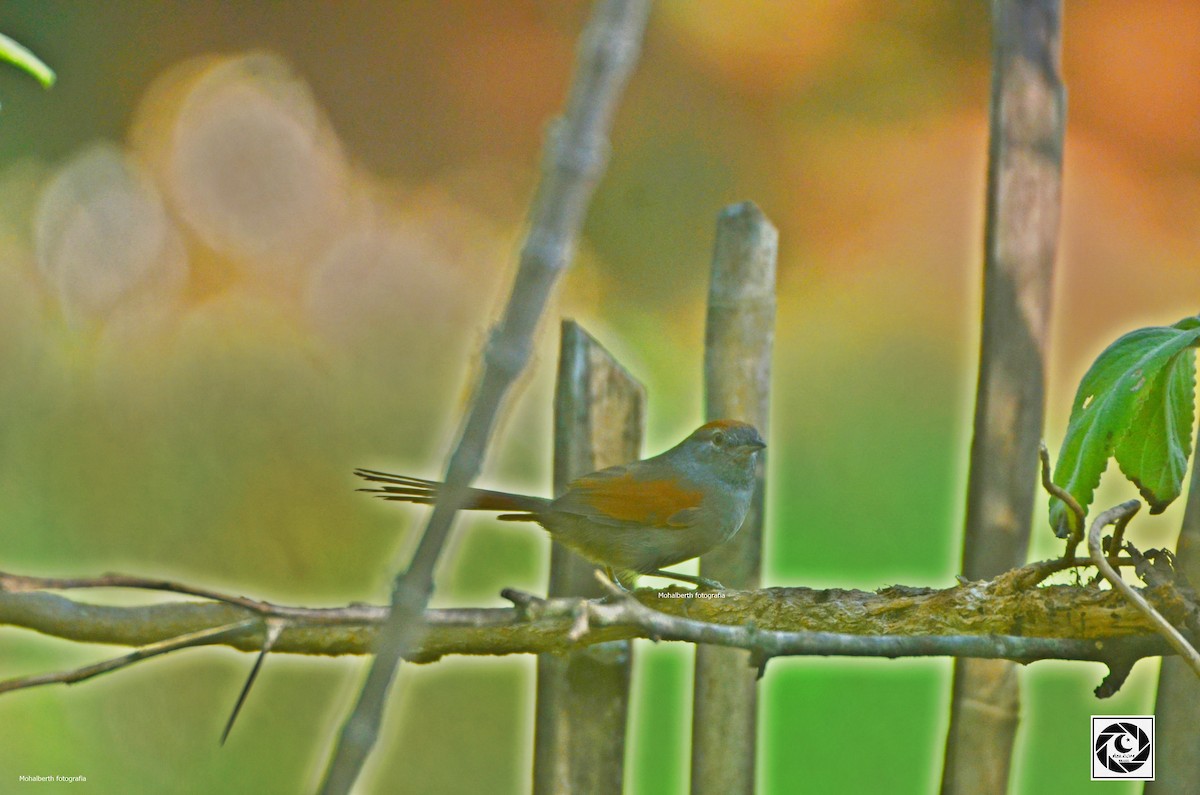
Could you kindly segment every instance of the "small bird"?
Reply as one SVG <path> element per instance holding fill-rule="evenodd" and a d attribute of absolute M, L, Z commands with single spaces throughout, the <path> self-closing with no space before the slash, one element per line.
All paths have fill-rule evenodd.
<path fill-rule="evenodd" d="M 722 589 L 720 582 L 662 569 L 699 556 L 730 539 L 742 526 L 756 487 L 756 454 L 767 446 L 751 424 L 734 420 L 717 420 L 701 426 L 678 445 L 654 457 L 604 469 L 572 480 L 560 497 L 552 499 L 470 488 L 462 509 L 500 511 L 499 520 L 536 522 L 548 531 L 553 538 L 588 559 L 603 566 L 614 583 L 623 588 L 622 574 L 639 574 L 670 578 L 709 588 Z M 387 500 L 433 505 L 442 483 L 367 469 L 355 469 L 355 475 L 382 486 L 360 489 Z"/>

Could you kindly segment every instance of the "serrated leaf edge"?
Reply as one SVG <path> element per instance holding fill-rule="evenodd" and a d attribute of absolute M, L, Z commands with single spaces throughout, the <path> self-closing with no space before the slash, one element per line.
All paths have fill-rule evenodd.
<path fill-rule="evenodd" d="M 1140 370 L 1144 377 L 1148 361 L 1159 355 L 1163 346 L 1178 344 L 1181 332 L 1192 337 L 1177 353 L 1196 347 L 1200 332 L 1200 316 L 1187 317 L 1169 327 L 1147 327 L 1124 334 L 1103 350 L 1082 378 L 1073 403 L 1068 429 L 1053 476 L 1053 481 L 1071 493 L 1086 512 L 1103 475 L 1128 427 L 1111 430 L 1101 444 L 1102 464 L 1089 478 L 1082 470 L 1083 457 L 1080 453 L 1085 449 L 1102 407 L 1130 376 Z M 1111 388 L 1098 398 L 1097 381 L 1121 361 L 1114 356 L 1133 338 L 1144 336 L 1156 336 L 1173 331 L 1152 349 L 1144 352 L 1133 365 L 1114 381 Z M 1056 534 L 1064 525 L 1069 533 L 1074 530 L 1075 517 L 1060 499 L 1050 497 L 1050 523 Z M 1151 390 L 1140 390 L 1141 394 L 1134 399 L 1130 412 L 1131 424 L 1144 409 L 1146 397 Z M 1075 460 L 1069 478 L 1064 478 L 1062 468 L 1065 459 L 1073 450 Z M 1178 354 L 1173 354 L 1158 369 L 1158 378 L 1170 371 L 1167 364 Z M 1081 412 L 1088 412 L 1089 420 L 1080 422 Z"/>

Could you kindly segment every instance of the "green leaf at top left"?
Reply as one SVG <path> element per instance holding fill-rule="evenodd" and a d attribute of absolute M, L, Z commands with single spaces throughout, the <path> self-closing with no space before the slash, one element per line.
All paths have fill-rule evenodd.
<path fill-rule="evenodd" d="M 48 88 L 54 84 L 56 77 L 54 71 L 29 50 L 19 43 L 0 32 L 0 60 L 6 61 L 23 70 L 35 78 L 43 87 Z"/>

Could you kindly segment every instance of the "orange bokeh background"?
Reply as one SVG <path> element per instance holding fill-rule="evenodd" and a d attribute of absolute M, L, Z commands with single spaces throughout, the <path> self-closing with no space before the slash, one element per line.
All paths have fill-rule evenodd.
<path fill-rule="evenodd" d="M 0 486 L 0 568 L 34 574 L 93 574 L 112 569 L 169 576 L 288 603 L 379 602 L 425 515 L 356 496 L 349 469 L 362 464 L 436 476 L 452 439 L 487 330 L 506 298 L 547 120 L 562 106 L 585 2 L 106 2 L 7 0 L 0 27 L 56 68 L 60 81 L 48 94 L 13 69 L 0 70 Z M 578 318 L 648 386 L 647 453 L 672 443 L 700 422 L 703 307 L 714 218 L 727 203 L 753 199 L 781 229 L 766 582 L 873 589 L 893 582 L 949 587 L 957 570 L 977 349 L 990 54 L 987 4 L 666 0 L 656 5 L 641 62 L 615 120 L 610 164 L 593 203 L 576 260 L 548 312 L 535 359 L 498 432 L 483 480 L 512 490 L 548 491 L 550 408 L 558 317 Z M 1094 356 L 1120 333 L 1196 313 L 1200 281 L 1200 43 L 1200 6 L 1097 0 L 1065 10 L 1062 69 L 1069 96 L 1063 222 L 1055 284 L 1046 433 L 1052 451 L 1061 440 L 1075 384 Z M 272 658 L 228 746 L 214 744 L 250 660 L 215 649 L 160 660 L 77 687 L 17 692 L 0 699 L 0 772 L 84 773 L 103 790 L 298 792 L 312 787 L 364 662 Z M 762 790 L 927 792 L 936 787 L 943 753 L 949 662 L 774 661 L 764 682 Z M 367 791 L 518 792 L 529 789 L 532 660 L 452 660 L 405 674 Z M 1087 774 L 1062 763 L 1063 738 L 1085 738 L 1089 713 L 1150 710 L 1157 665 L 1145 661 L 1113 702 L 1095 702 L 1096 664 L 1039 663 L 1022 672 L 1027 684 L 1014 787 L 1082 791 Z M 685 791 L 690 665 L 684 649 L 642 647 L 629 783 L 635 792 Z M 500 587 L 542 588 L 547 542 L 529 529 L 463 521 L 440 570 L 438 605 L 499 604 Z M 6 630 L 0 637 L 1 677 L 77 664 L 113 653 Z M 1141 546 L 1173 544 L 1180 508 L 1130 528 Z M 1039 496 L 1032 556 L 1056 552 Z M 1134 493 L 1110 474 L 1097 500 L 1112 503 Z"/>

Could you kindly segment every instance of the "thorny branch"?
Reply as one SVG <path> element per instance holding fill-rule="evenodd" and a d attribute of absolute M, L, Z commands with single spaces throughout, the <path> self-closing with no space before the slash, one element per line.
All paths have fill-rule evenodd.
<path fill-rule="evenodd" d="M 759 666 L 774 657 L 798 655 L 899 656 L 968 656 L 1029 662 L 1040 659 L 1092 660 L 1127 669 L 1138 658 L 1171 653 L 1171 647 L 1156 634 L 1156 626 L 1114 591 L 1068 585 L 1035 586 L 1064 561 L 1049 561 L 1015 569 L 989 581 L 965 582 L 943 589 L 892 586 L 873 592 L 837 589 L 779 588 L 701 594 L 674 587 L 601 600 L 541 599 L 510 590 L 503 593 L 516 607 L 426 610 L 427 635 L 406 659 L 429 663 L 449 654 L 491 655 L 555 652 L 615 639 L 640 638 L 709 644 L 748 649 Z M 361 604 L 328 609 L 283 606 L 160 580 L 114 575 L 86 579 L 36 578 L 0 573 L 0 623 L 75 641 L 146 647 L 88 675 L 124 667 L 148 656 L 184 647 L 220 643 L 245 651 L 262 652 L 267 626 L 279 628 L 272 652 L 329 655 L 370 653 L 388 608 Z M 179 602 L 132 607 L 87 604 L 42 591 L 110 587 L 114 585 L 192 595 L 205 592 L 208 602 Z M 1171 577 L 1169 556 L 1158 555 L 1146 597 L 1179 624 L 1200 620 L 1189 590 L 1182 592 Z M 0 683 L 0 691 L 79 679 L 70 673 L 43 675 Z M 1147 558 L 1129 547 L 1129 565 L 1148 567 Z"/>

